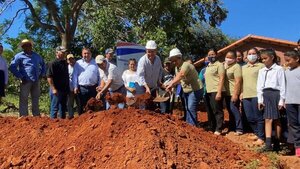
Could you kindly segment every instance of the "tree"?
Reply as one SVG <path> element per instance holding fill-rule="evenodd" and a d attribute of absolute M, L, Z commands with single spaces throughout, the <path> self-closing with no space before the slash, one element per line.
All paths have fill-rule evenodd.
<path fill-rule="evenodd" d="M 31 15 L 27 18 L 31 24 L 27 29 L 36 29 L 38 28 L 43 30 L 52 34 L 58 35 L 61 41 L 61 45 L 67 47 L 65 48 L 70 48 L 70 44 L 73 40 L 77 27 L 78 20 L 80 15 L 80 11 L 82 6 L 87 0 L 63 0 L 59 1 L 49 0 L 36 0 L 32 1 L 28 0 L 19 0 L 27 6 L 17 10 L 16 15 L 10 22 L 6 20 L 6 25 L 9 29 L 15 18 L 21 11 L 25 11 L 29 10 Z M 16 0 L 10 0 L 13 2 Z"/>

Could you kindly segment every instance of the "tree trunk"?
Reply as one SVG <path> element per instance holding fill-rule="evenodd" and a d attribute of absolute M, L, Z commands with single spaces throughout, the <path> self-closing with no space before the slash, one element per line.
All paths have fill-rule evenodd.
<path fill-rule="evenodd" d="M 65 47 L 65 48 L 69 50 L 70 48 L 71 50 L 71 43 L 73 39 L 73 34 L 72 36 L 68 30 L 67 33 L 62 33 L 61 36 L 61 45 Z"/>

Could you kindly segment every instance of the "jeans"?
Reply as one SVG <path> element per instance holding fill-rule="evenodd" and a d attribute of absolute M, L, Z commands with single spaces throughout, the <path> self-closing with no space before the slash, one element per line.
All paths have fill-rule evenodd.
<path fill-rule="evenodd" d="M 39 107 L 40 86 L 40 82 L 38 81 L 32 82 L 34 81 L 22 81 L 20 85 L 20 93 L 19 106 L 20 116 L 28 116 L 28 102 L 29 94 L 30 92 L 32 103 L 32 112 L 33 116 L 40 116 Z"/>
<path fill-rule="evenodd" d="M 287 114 L 288 119 L 289 129 L 292 134 L 294 143 L 296 148 L 300 148 L 300 104 L 286 104 L 286 108 Z"/>
<path fill-rule="evenodd" d="M 170 114 L 171 113 L 170 110 L 171 103 L 170 102 L 170 98 L 168 101 L 162 102 L 160 104 L 160 110 L 162 114 Z"/>
<path fill-rule="evenodd" d="M 58 117 L 64 119 L 66 118 L 67 101 L 67 97 L 68 93 L 66 92 L 58 91 L 56 95 L 55 96 L 52 92 L 51 97 L 50 114 L 50 118 L 52 118 L 53 119 Z"/>
<path fill-rule="evenodd" d="M 76 102 L 77 108 L 78 109 L 79 109 L 80 105 L 77 95 L 75 95 L 73 91 L 70 91 L 68 95 L 67 103 L 68 117 L 69 118 L 73 118 L 74 116 L 74 101 Z M 78 110 L 76 111 L 80 112 Z"/>
<path fill-rule="evenodd" d="M 197 107 L 201 98 L 203 91 L 203 89 L 202 89 L 188 93 L 183 93 L 185 105 L 186 113 L 186 122 L 192 125 L 196 126 L 198 122 L 197 119 Z"/>
<path fill-rule="evenodd" d="M 226 96 L 225 99 L 226 104 L 228 112 L 229 112 L 229 128 L 238 132 L 243 132 L 243 126 L 242 121 L 241 114 L 239 110 L 240 101 L 239 100 L 236 102 L 235 103 L 231 101 L 231 96 Z"/>
<path fill-rule="evenodd" d="M 126 89 L 124 85 L 122 86 L 118 89 L 114 91 L 110 91 L 109 90 L 110 94 L 116 93 L 120 93 L 124 96 L 126 96 Z M 117 105 L 119 109 L 124 109 L 125 105 L 125 103 L 120 103 Z M 106 109 L 108 110 L 110 108 L 110 104 L 107 102 L 106 103 Z"/>
<path fill-rule="evenodd" d="M 258 110 L 258 101 L 257 97 L 253 97 L 255 98 L 244 98 L 243 101 L 244 109 L 247 120 L 251 128 L 256 136 L 261 139 L 264 140 L 265 136 L 264 131 L 264 123 L 263 114 L 262 112 Z"/>
<path fill-rule="evenodd" d="M 213 126 L 215 128 L 211 128 L 215 131 L 222 132 L 223 124 L 224 120 L 223 103 L 223 97 L 224 93 L 222 93 L 222 97 L 221 100 L 217 101 L 215 99 L 217 93 L 215 92 L 211 93 L 207 93 L 207 97 L 209 104 L 210 102 L 209 106 L 211 107 L 213 114 L 213 118 L 212 122 L 214 123 Z"/>
<path fill-rule="evenodd" d="M 80 115 L 84 113 L 84 108 L 86 105 L 89 99 L 93 97 L 96 97 L 97 93 L 96 89 L 97 85 L 93 85 L 95 86 L 79 86 L 79 88 L 80 92 L 78 93 L 79 103 L 78 114 Z"/>

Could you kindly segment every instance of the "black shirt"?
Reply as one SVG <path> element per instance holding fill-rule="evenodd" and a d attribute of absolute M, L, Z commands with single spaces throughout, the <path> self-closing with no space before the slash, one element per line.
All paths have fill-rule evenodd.
<path fill-rule="evenodd" d="M 69 90 L 69 77 L 68 68 L 68 64 L 66 60 L 61 60 L 57 59 L 49 63 L 49 66 L 47 72 L 47 77 L 53 79 L 54 86 L 58 91 L 63 92 L 68 92 Z"/>

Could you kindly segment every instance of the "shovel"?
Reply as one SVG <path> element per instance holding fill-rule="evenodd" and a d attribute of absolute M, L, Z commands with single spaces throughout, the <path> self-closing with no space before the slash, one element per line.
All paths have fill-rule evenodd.
<path fill-rule="evenodd" d="M 165 92 L 161 95 L 157 95 L 154 99 L 153 102 L 164 102 L 169 100 L 170 98 L 170 97 L 168 92 L 164 91 Z"/>
<path fill-rule="evenodd" d="M 136 102 L 136 98 L 134 97 L 130 97 L 132 98 L 126 98 L 126 103 L 128 107 L 129 105 L 129 107 L 135 104 Z"/>

